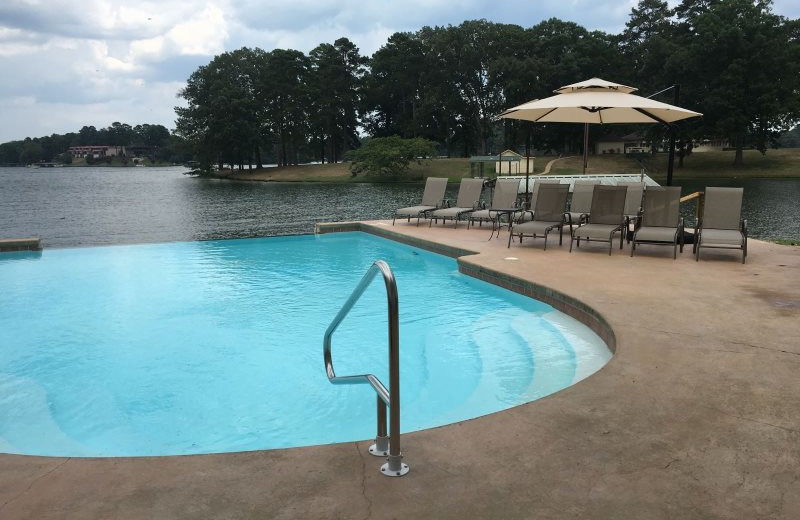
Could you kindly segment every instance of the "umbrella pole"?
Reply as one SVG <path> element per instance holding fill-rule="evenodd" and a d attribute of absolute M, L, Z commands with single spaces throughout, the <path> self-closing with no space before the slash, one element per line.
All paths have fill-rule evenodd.
<path fill-rule="evenodd" d="M 672 186 L 674 165 L 676 132 L 674 124 L 670 124 L 669 127 L 670 132 L 669 151 L 667 171 L 667 186 Z M 676 106 L 679 102 L 680 85 L 676 84 L 674 87 L 674 102 Z"/>
<path fill-rule="evenodd" d="M 588 161 L 588 142 L 589 124 L 585 122 L 584 135 L 584 142 L 583 165 L 583 173 L 585 175 Z"/>

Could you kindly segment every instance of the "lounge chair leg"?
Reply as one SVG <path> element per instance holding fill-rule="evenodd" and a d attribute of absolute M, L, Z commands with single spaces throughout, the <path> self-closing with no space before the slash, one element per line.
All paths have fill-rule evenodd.
<path fill-rule="evenodd" d="M 633 258 L 634 256 L 635 246 L 636 248 L 635 235 L 631 243 L 631 250 L 630 257 Z"/>
<path fill-rule="evenodd" d="M 545 232 L 544 239 L 544 251 L 546 251 L 547 247 L 547 242 L 548 234 L 549 233 Z"/>
<path fill-rule="evenodd" d="M 695 250 L 696 262 L 699 261 L 700 257 L 700 249 L 699 244 L 696 244 L 695 246 L 696 252 Z"/>
<path fill-rule="evenodd" d="M 510 245 L 512 241 L 513 235 L 513 234 L 510 229 L 509 234 L 509 236 L 507 248 L 510 248 Z"/>
<path fill-rule="evenodd" d="M 677 257 L 677 240 L 674 244 L 673 253 L 673 259 L 675 260 Z"/>
<path fill-rule="evenodd" d="M 392 224 L 393 226 L 395 225 L 396 215 L 396 213 L 394 217 L 393 216 L 393 220 Z"/>
<path fill-rule="evenodd" d="M 573 240 L 574 237 L 573 237 L 571 233 L 570 240 L 570 246 L 569 250 L 570 254 L 572 252 Z"/>

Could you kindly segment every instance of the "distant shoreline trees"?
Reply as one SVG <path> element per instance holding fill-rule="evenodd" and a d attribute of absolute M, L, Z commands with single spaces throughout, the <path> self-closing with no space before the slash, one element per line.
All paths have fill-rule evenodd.
<path fill-rule="evenodd" d="M 773 14 L 770 0 L 684 0 L 672 9 L 662 0 L 640 0 L 621 35 L 590 31 L 574 23 L 551 18 L 529 28 L 483 20 L 466 21 L 457 26 L 424 27 L 416 32 L 396 32 L 368 59 L 346 38 L 318 46 L 307 55 L 297 51 L 277 49 L 270 52 L 245 48 L 219 55 L 193 73 L 181 95 L 189 105 L 178 109 L 177 133 L 193 143 L 206 164 L 260 164 L 264 150 L 282 166 L 310 160 L 339 161 L 347 151 L 359 146 L 358 133 L 376 137 L 424 138 L 438 143 L 440 153 L 452 156 L 520 148 L 566 152 L 578 150 L 582 140 L 581 125 L 541 124 L 493 119 L 502 109 L 551 94 L 556 87 L 597 76 L 638 87 L 642 96 L 680 83 L 680 106 L 703 112 L 705 117 L 679 124 L 679 161 L 691 152 L 693 140 L 711 137 L 728 139 L 736 151 L 734 164 L 740 164 L 745 146 L 765 151 L 800 120 L 800 22 Z M 662 143 L 667 133 L 660 124 L 641 128 L 656 145 Z M 593 139 L 611 130 L 605 127 L 592 129 Z M 667 92 L 661 99 L 671 103 L 673 93 Z M 616 128 L 614 132 L 630 132 L 634 127 Z"/>
<path fill-rule="evenodd" d="M 75 146 L 120 146 L 139 149 L 148 158 L 154 161 L 183 162 L 191 159 L 191 154 L 182 138 L 171 134 L 167 128 L 159 124 L 141 124 L 133 126 L 125 123 L 115 122 L 108 127 L 98 129 L 93 126 L 84 126 L 77 132 L 17 140 L 0 144 L 0 164 L 12 164 L 23 165 L 55 161 L 67 164 L 72 162 L 68 152 L 69 148 Z"/>
<path fill-rule="evenodd" d="M 187 101 L 186 107 L 176 107 L 176 132 L 169 138 L 190 148 L 203 169 L 233 165 L 243 168 L 268 162 L 287 166 L 311 161 L 338 162 L 361 143 L 361 136 L 429 139 L 438 144 L 437 153 L 449 156 L 495 153 L 505 148 L 570 153 L 582 148 L 582 126 L 573 124 L 538 124 L 493 118 L 505 108 L 550 95 L 555 88 L 596 76 L 633 86 L 644 96 L 679 83 L 680 106 L 701 112 L 705 116 L 677 124 L 679 165 L 691 152 L 693 143 L 707 138 L 727 140 L 735 150 L 734 165 L 742 164 L 742 150 L 749 147 L 765 152 L 800 121 L 800 21 L 773 14 L 771 0 L 683 0 L 672 8 L 663 0 L 639 0 L 620 35 L 588 30 L 572 22 L 550 19 L 528 28 L 479 20 L 466 21 L 457 26 L 424 27 L 415 32 L 396 32 L 370 57 L 364 57 L 347 37 L 319 45 L 307 54 L 295 50 L 244 48 L 220 54 L 194 72 L 178 95 Z M 591 141 L 607 133 L 645 132 L 655 148 L 664 142 L 667 132 L 663 125 L 591 127 Z M 15 143 L 13 153 L 26 158 L 50 157 L 63 143 L 54 137 Z M 130 139 L 131 127 L 105 129 L 109 145 L 116 139 Z M 674 89 L 657 98 L 672 103 Z M 14 162 L 3 157 L 4 145 L 0 145 L 0 162 Z"/>

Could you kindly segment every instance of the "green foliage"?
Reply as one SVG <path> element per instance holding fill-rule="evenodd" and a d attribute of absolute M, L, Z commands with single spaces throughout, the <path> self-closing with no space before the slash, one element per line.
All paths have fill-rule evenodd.
<path fill-rule="evenodd" d="M 436 143 L 422 138 L 405 139 L 395 136 L 369 139 L 361 148 L 348 152 L 347 157 L 352 162 L 350 170 L 353 174 L 364 173 L 369 176 L 401 177 L 407 174 L 412 161 L 420 162 L 434 155 L 436 151 Z"/>
<path fill-rule="evenodd" d="M 320 159 L 338 162 L 346 151 L 358 146 L 358 110 L 362 79 L 367 59 L 361 56 L 357 47 L 348 38 L 339 38 L 332 44 L 321 44 L 310 52 L 311 66 L 309 88 L 311 106 L 309 121 L 312 131 L 311 138 L 321 149 Z"/>
<path fill-rule="evenodd" d="M 0 163 L 17 163 L 34 158 L 51 159 L 72 144 L 137 144 L 150 148 L 153 158 L 191 154 L 209 171 L 211 166 L 261 164 L 264 157 L 283 166 L 310 160 L 339 162 L 347 151 L 358 147 L 361 131 L 373 137 L 423 138 L 439 143 L 441 154 L 465 156 L 525 147 L 566 153 L 581 150 L 583 132 L 580 124 L 545 124 L 493 119 L 504 108 L 549 95 L 560 86 L 596 76 L 634 86 L 644 96 L 679 83 L 681 106 L 704 113 L 703 117 L 678 123 L 678 164 L 690 154 L 694 140 L 726 137 L 737 150 L 736 164 L 743 162 L 743 149 L 753 147 L 764 153 L 777 143 L 780 135 L 800 122 L 800 22 L 773 14 L 770 0 L 638 0 L 621 34 L 590 31 L 572 22 L 549 18 L 529 28 L 474 19 L 456 26 L 424 27 L 417 31 L 395 33 L 368 59 L 346 38 L 318 45 L 309 53 L 280 49 L 269 51 L 245 48 L 221 54 L 192 73 L 180 95 L 188 103 L 178 108 L 175 136 L 159 125 L 129 125 L 117 122 L 102 130 L 86 125 L 78 133 L 0 145 Z M 614 126 L 614 133 L 645 132 L 652 143 L 663 143 L 668 133 L 663 125 Z M 672 104 L 674 89 L 657 98 Z M 590 140 L 604 133 L 593 128 Z"/>
<path fill-rule="evenodd" d="M 162 125 L 143 124 L 132 127 L 126 123 L 114 122 L 109 127 L 97 129 L 93 126 L 84 126 L 77 132 L 25 139 L 0 144 L 0 164 L 22 165 L 43 161 L 56 161 L 66 164 L 72 164 L 72 158 L 68 151 L 70 146 L 91 145 L 109 145 L 143 147 L 151 159 L 169 162 L 183 162 L 192 158 L 178 149 L 183 140 L 173 135 Z"/>

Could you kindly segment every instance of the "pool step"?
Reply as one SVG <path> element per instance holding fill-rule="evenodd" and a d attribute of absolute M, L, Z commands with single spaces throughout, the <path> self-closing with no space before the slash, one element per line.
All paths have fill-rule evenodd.
<path fill-rule="evenodd" d="M 37 237 L 32 237 L 30 238 L 22 238 L 0 239 L 0 252 L 25 251 L 37 251 L 42 249 L 41 239 Z"/>

